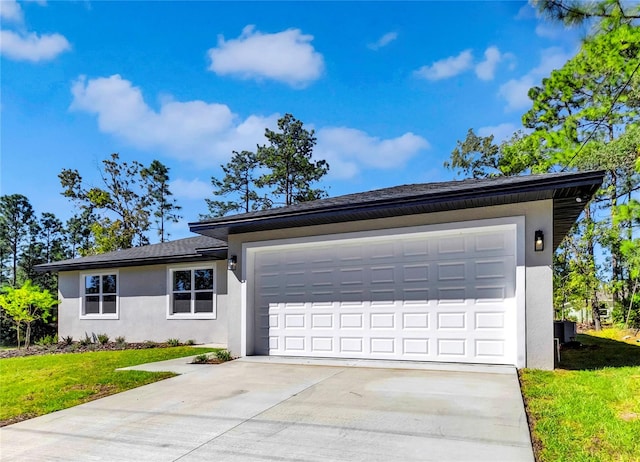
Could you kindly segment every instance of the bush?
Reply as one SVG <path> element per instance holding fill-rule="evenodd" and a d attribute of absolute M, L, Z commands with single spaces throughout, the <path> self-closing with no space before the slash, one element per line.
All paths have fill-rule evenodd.
<path fill-rule="evenodd" d="M 224 362 L 229 361 L 233 359 L 230 352 L 228 350 L 224 349 L 225 350 L 220 350 L 215 353 L 216 357 L 219 361 Z"/>
<path fill-rule="evenodd" d="M 144 343 L 144 348 L 155 348 L 158 346 L 157 342 L 155 342 L 150 340 L 146 340 Z"/>
<path fill-rule="evenodd" d="M 84 338 L 79 340 L 79 344 L 84 347 L 91 345 L 93 342 L 91 337 L 85 332 L 85 336 Z"/>
<path fill-rule="evenodd" d="M 180 340 L 176 338 L 169 338 L 166 343 L 170 346 L 173 347 L 181 346 L 180 345 Z"/>
<path fill-rule="evenodd" d="M 115 343 L 118 345 L 116 346 L 122 347 L 126 345 L 126 341 L 124 336 L 119 336 L 115 338 Z"/>
<path fill-rule="evenodd" d="M 198 355 L 193 358 L 192 363 L 197 364 L 205 363 L 209 360 L 209 356 L 206 354 L 201 354 L 199 355 Z"/>
<path fill-rule="evenodd" d="M 184 343 L 188 346 L 192 346 L 195 345 L 195 340 L 191 339 L 189 339 Z"/>
<path fill-rule="evenodd" d="M 66 346 L 72 345 L 73 343 L 73 337 L 69 335 L 70 336 L 62 337 L 62 343 Z"/>
<path fill-rule="evenodd" d="M 97 341 L 102 345 L 106 345 L 109 341 L 109 336 L 106 334 L 98 334 L 97 337 Z"/>
<path fill-rule="evenodd" d="M 50 346 L 58 343 L 58 338 L 57 334 L 55 335 L 47 335 L 36 341 L 36 345 L 41 346 Z"/>

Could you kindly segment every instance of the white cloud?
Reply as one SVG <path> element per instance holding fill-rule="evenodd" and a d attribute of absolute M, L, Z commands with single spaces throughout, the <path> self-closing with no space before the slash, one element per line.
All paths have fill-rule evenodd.
<path fill-rule="evenodd" d="M 384 47 L 393 41 L 397 39 L 398 35 L 396 32 L 388 32 L 382 36 L 375 42 L 368 44 L 368 48 L 372 49 L 372 50 L 376 51 Z"/>
<path fill-rule="evenodd" d="M 557 47 L 551 47 L 541 51 L 541 57 L 539 65 L 518 79 L 512 79 L 501 85 L 497 94 L 505 99 L 507 103 L 505 110 L 510 111 L 525 109 L 531 105 L 531 101 L 528 97 L 528 92 L 530 88 L 541 83 L 543 77 L 548 76 L 552 70 L 561 68 L 571 56 L 563 50 Z"/>
<path fill-rule="evenodd" d="M 295 87 L 303 87 L 320 78 L 324 71 L 324 57 L 315 50 L 311 43 L 313 36 L 304 34 L 298 29 L 289 29 L 281 32 L 270 34 L 256 31 L 253 25 L 249 25 L 244 28 L 241 35 L 236 39 L 226 40 L 220 35 L 218 39 L 218 46 L 207 51 L 212 62 L 209 69 L 219 75 L 231 75 L 246 79 L 260 79 L 265 78 L 283 82 Z"/>
<path fill-rule="evenodd" d="M 496 46 L 492 46 L 488 48 L 484 52 L 485 59 L 476 65 L 475 70 L 476 76 L 482 80 L 491 80 L 494 78 L 495 70 L 497 66 L 505 57 L 499 50 Z"/>
<path fill-rule="evenodd" d="M 19 34 L 12 31 L 4 30 L 0 30 L 0 53 L 11 59 L 18 60 L 23 60 L 35 62 L 53 59 L 61 53 L 72 48 L 65 37 L 57 33 L 51 34 L 44 34 L 39 37 L 37 33 Z"/>
<path fill-rule="evenodd" d="M 177 199 L 203 199 L 212 195 L 212 188 L 211 184 L 200 180 L 197 178 L 190 181 L 178 178 L 170 183 L 170 190 Z"/>
<path fill-rule="evenodd" d="M 160 111 L 155 111 L 146 104 L 140 89 L 117 74 L 106 78 L 99 78 L 88 80 L 81 76 L 72 86 L 73 99 L 71 109 L 97 114 L 99 130 L 114 135 L 139 148 L 146 149 L 161 149 L 178 159 L 191 161 L 201 166 L 214 166 L 227 161 L 233 150 L 255 150 L 256 144 L 265 142 L 264 133 L 265 127 L 274 127 L 278 117 L 276 113 L 267 117 L 252 115 L 242 120 L 226 105 L 201 101 L 178 102 L 167 99 L 161 103 Z"/>
<path fill-rule="evenodd" d="M 536 18 L 536 11 L 532 5 L 528 3 L 525 3 L 519 10 L 515 17 L 516 20 L 525 20 L 532 19 Z"/>
<path fill-rule="evenodd" d="M 464 50 L 459 55 L 450 57 L 437 61 L 430 65 L 426 65 L 415 71 L 414 74 L 419 77 L 429 80 L 440 80 L 458 75 L 471 68 L 473 59 L 471 50 Z"/>
<path fill-rule="evenodd" d="M 429 148 L 429 143 L 425 139 L 410 132 L 395 138 L 383 139 L 371 136 L 364 132 L 356 129 L 344 127 L 328 127 L 317 130 L 317 137 L 318 141 L 315 151 L 315 157 L 326 159 L 330 165 L 330 175 L 339 179 L 352 178 L 364 168 L 387 169 L 402 168 L 408 160 L 419 152 Z"/>
<path fill-rule="evenodd" d="M 73 83 L 71 109 L 96 114 L 99 128 L 102 132 L 116 136 L 136 147 L 148 150 L 162 150 L 177 159 L 192 162 L 203 167 L 212 167 L 228 161 L 233 150 L 255 150 L 256 145 L 265 143 L 264 128 L 275 128 L 279 114 L 274 114 L 267 117 L 252 115 L 242 121 L 227 105 L 200 101 L 178 102 L 165 98 L 157 112 L 147 105 L 140 89 L 117 74 L 110 77 L 91 79 L 81 77 Z M 383 139 L 371 136 L 362 131 L 345 127 L 327 127 L 316 130 L 317 141 L 314 156 L 319 159 L 326 159 L 330 165 L 330 174 L 336 178 L 350 178 L 356 175 L 363 169 L 385 169 L 400 168 L 413 156 L 430 146 L 424 138 L 409 132 L 395 138 Z M 204 197 L 209 194 L 210 186 L 199 180 L 190 181 L 176 180 L 171 187 L 176 197 Z"/>
<path fill-rule="evenodd" d="M 485 137 L 492 135 L 494 136 L 494 142 L 498 144 L 510 138 L 515 133 L 518 128 L 515 124 L 511 123 L 504 123 L 494 126 L 488 126 L 482 127 L 477 130 L 477 134 L 480 136 Z"/>
<path fill-rule="evenodd" d="M 7 22 L 22 23 L 24 19 L 22 10 L 20 6 L 16 0 L 0 0 L 0 17 L 2 20 Z"/>

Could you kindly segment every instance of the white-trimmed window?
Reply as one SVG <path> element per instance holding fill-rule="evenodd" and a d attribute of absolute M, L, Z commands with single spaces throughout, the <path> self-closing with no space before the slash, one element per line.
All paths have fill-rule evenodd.
<path fill-rule="evenodd" d="M 98 318 L 106 318 L 117 319 L 119 305 L 118 288 L 119 284 L 117 271 L 112 271 L 101 273 L 84 273 L 80 275 L 81 293 L 81 317 Z"/>
<path fill-rule="evenodd" d="M 168 288 L 169 292 L 168 318 L 196 318 L 211 319 L 216 317 L 215 276 L 215 270 L 213 265 L 193 266 L 192 267 L 178 266 L 169 268 Z"/>

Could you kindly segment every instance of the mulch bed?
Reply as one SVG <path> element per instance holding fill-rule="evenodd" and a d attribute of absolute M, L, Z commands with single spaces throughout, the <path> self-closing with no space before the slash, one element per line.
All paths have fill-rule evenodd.
<path fill-rule="evenodd" d="M 79 342 L 75 342 L 68 344 L 62 343 L 46 346 L 32 345 L 27 349 L 23 348 L 6 350 L 0 350 L 0 359 L 51 354 L 79 353 L 93 351 L 108 351 L 138 349 L 161 348 L 166 348 L 172 346 L 166 343 L 147 342 L 139 343 L 120 343 L 110 342 L 105 344 L 93 343 L 87 345 L 83 345 Z"/>

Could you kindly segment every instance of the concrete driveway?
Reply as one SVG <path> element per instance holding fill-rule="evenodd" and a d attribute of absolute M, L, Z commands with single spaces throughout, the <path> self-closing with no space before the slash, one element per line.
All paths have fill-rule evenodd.
<path fill-rule="evenodd" d="M 185 365 L 181 359 L 183 375 L 0 429 L 0 459 L 4 461 L 247 461 L 446 461 L 534 461 L 515 369 L 502 373 L 294 364 L 238 360 L 221 365 Z"/>

